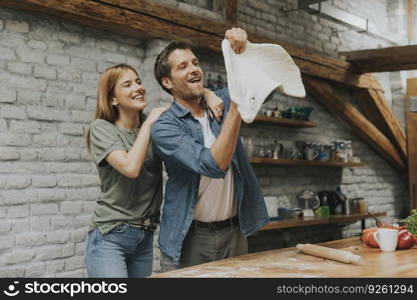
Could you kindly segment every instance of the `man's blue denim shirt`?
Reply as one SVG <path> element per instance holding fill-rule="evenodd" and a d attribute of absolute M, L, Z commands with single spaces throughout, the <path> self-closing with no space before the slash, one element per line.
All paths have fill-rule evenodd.
<path fill-rule="evenodd" d="M 220 169 L 212 156 L 209 148 L 205 148 L 203 133 L 199 122 L 192 115 L 189 111 L 175 101 L 172 105 L 153 125 L 151 133 L 154 149 L 164 162 L 168 176 L 168 180 L 166 184 L 163 210 L 160 227 L 159 242 L 161 251 L 173 259 L 176 264 L 180 261 L 182 243 L 191 224 L 196 206 L 200 180 L 200 175 L 215 178 L 223 178 L 227 173 Z M 238 213 L 241 231 L 246 237 L 268 223 L 269 220 L 265 203 L 258 180 L 248 160 L 242 143 L 239 138 L 235 153 L 232 160 L 236 193 L 236 198 L 238 202 Z M 230 97 L 227 88 L 215 92 L 225 102 L 225 112 L 230 108 Z M 217 137 L 220 133 L 222 122 L 220 124 L 214 119 L 209 118 L 212 132 Z"/>

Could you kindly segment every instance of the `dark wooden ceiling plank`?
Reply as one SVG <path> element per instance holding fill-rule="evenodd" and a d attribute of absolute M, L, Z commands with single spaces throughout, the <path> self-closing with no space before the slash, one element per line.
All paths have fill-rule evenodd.
<path fill-rule="evenodd" d="M 374 125 L 377 127 L 381 126 L 385 131 L 381 130 L 391 141 L 394 145 L 401 156 L 405 164 L 407 163 L 407 146 L 405 132 L 402 127 L 387 101 L 382 93 L 373 90 L 357 89 L 355 94 L 358 98 L 358 103 L 368 103 L 368 107 L 369 109 L 368 114 L 370 118 L 374 118 Z"/>
<path fill-rule="evenodd" d="M 220 43 L 225 30 L 231 26 L 227 24 L 206 19 L 184 12 L 180 12 L 171 8 L 162 9 L 161 5 L 150 1 L 140 0 L 135 1 L 131 0 L 75 0 L 69 1 L 47 0 L 0 0 L 0 6 L 40 12 L 82 24 L 115 32 L 133 37 L 146 36 L 184 41 L 210 51 L 221 52 Z M 300 68 L 301 72 L 331 80 L 350 86 L 383 90 L 376 80 L 369 74 L 353 74 L 351 64 L 344 61 L 310 52 L 285 42 L 277 41 L 257 36 L 249 31 L 248 35 L 251 41 L 255 42 L 274 43 L 278 44 L 288 51 Z"/>

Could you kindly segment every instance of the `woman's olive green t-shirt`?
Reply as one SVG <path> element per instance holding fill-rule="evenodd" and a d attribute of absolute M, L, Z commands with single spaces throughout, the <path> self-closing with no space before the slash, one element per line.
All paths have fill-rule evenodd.
<path fill-rule="evenodd" d="M 125 176 L 105 161 L 105 157 L 115 150 L 122 150 L 129 151 L 133 145 L 137 137 L 137 133 L 124 128 L 119 127 L 109 122 L 102 119 L 98 119 L 93 122 L 90 132 L 90 141 L 91 155 L 96 165 L 101 184 L 101 190 L 94 213 L 94 218 L 93 223 L 90 229 L 98 228 L 102 234 L 107 233 L 117 226 L 127 222 L 147 217 L 159 217 L 162 200 L 162 163 L 158 156 L 153 153 L 151 142 L 149 144 L 146 157 L 139 176 L 133 179 Z"/>

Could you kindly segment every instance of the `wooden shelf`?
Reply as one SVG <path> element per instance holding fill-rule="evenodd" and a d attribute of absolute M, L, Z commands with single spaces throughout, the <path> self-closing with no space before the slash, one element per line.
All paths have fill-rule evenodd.
<path fill-rule="evenodd" d="M 360 163 L 349 162 L 345 163 L 328 161 L 317 161 L 301 160 L 279 159 L 253 157 L 249 160 L 253 164 L 259 164 L 272 165 L 270 164 L 279 165 L 283 165 L 306 166 L 313 166 L 336 167 L 359 167 L 364 166 L 364 163 Z"/>
<path fill-rule="evenodd" d="M 345 163 L 330 161 L 309 160 L 299 159 L 278 159 L 258 157 L 253 157 L 249 160 L 252 164 L 271 165 L 295 166 L 303 166 L 336 167 L 340 168 L 347 167 L 363 167 L 364 165 L 363 163 L 359 163 L 349 162 Z"/>
<path fill-rule="evenodd" d="M 296 119 L 281 118 L 262 116 L 257 116 L 254 121 L 254 123 L 260 123 L 273 125 L 277 125 L 286 127 L 301 128 L 308 128 L 317 126 L 317 123 L 310 121 L 294 120 Z"/>
<path fill-rule="evenodd" d="M 305 226 L 318 225 L 330 224 L 335 223 L 352 222 L 360 220 L 364 220 L 368 218 L 372 218 L 369 214 L 365 213 L 357 213 L 349 215 L 332 215 L 324 217 L 314 216 L 315 217 L 310 217 L 292 218 L 275 221 L 271 221 L 270 223 L 260 229 L 259 231 L 274 230 L 279 229 L 299 227 Z M 386 212 L 382 212 L 378 213 L 373 213 L 373 215 L 378 216 L 386 216 Z"/>

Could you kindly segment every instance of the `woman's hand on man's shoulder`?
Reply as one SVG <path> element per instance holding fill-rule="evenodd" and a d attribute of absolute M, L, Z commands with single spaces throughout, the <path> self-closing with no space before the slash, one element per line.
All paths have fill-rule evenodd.
<path fill-rule="evenodd" d="M 147 118 L 144 124 L 151 125 L 155 123 L 161 115 L 163 113 L 169 109 L 171 105 L 172 104 L 168 104 L 152 109 Z"/>

